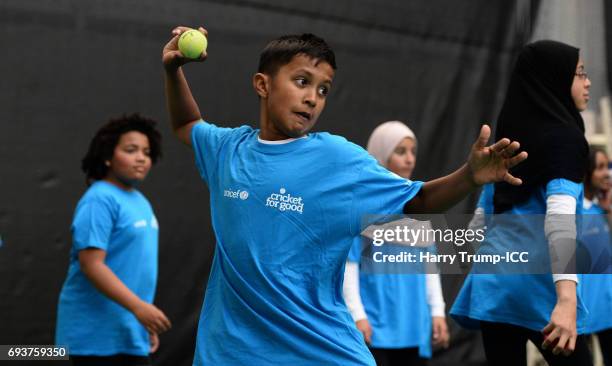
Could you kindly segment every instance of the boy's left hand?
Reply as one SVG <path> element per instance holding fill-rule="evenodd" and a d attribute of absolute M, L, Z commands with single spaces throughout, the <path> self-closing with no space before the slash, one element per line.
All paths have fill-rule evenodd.
<path fill-rule="evenodd" d="M 491 130 L 489 126 L 483 125 L 480 131 L 479 137 L 472 147 L 467 164 L 472 181 L 476 185 L 482 185 L 487 183 L 504 181 L 513 185 L 522 185 L 522 180 L 510 174 L 509 169 L 526 159 L 528 154 L 524 151 L 518 154 L 515 154 L 520 147 L 519 142 L 503 138 L 491 146 L 486 146 L 491 134 Z"/>

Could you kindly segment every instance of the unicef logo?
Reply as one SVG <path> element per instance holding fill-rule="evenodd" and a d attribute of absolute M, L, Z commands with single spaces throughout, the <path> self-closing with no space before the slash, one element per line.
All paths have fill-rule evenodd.
<path fill-rule="evenodd" d="M 249 195 L 250 194 L 246 191 L 239 189 L 235 190 L 229 189 L 225 189 L 227 190 L 224 190 L 223 196 L 232 199 L 239 199 L 244 200 L 248 199 Z"/>
<path fill-rule="evenodd" d="M 285 188 L 281 188 L 280 190 L 280 194 L 285 194 L 286 193 L 286 189 Z"/>

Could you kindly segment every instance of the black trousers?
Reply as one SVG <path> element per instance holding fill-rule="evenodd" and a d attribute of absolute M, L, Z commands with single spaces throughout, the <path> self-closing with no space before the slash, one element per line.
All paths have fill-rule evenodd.
<path fill-rule="evenodd" d="M 375 359 L 377 366 L 426 366 L 426 359 L 419 357 L 418 348 L 402 348 L 396 349 L 374 348 L 370 348 L 370 350 Z"/>
<path fill-rule="evenodd" d="M 604 363 L 605 366 L 612 366 L 612 329 L 606 329 L 606 330 L 596 333 L 598 337 L 600 345 Z"/>
<path fill-rule="evenodd" d="M 526 353 L 526 342 L 529 340 L 536 346 L 550 366 L 592 366 L 592 360 L 590 351 L 587 344 L 585 336 L 578 336 L 574 352 L 570 356 L 556 355 L 552 354 L 552 346 L 545 350 L 541 347 L 544 337 L 542 333 L 521 327 L 504 323 L 481 322 L 482 336 L 487 360 L 490 365 L 501 366 L 527 366 Z"/>
<path fill-rule="evenodd" d="M 71 356 L 72 365 L 77 366 L 152 366 L 149 356 L 138 356 L 122 354 L 107 356 Z"/>

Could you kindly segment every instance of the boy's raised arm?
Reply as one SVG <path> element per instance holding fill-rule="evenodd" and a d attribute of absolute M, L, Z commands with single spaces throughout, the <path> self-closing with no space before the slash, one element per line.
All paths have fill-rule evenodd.
<path fill-rule="evenodd" d="M 467 163 L 456 171 L 446 176 L 426 182 L 417 196 L 416 196 L 405 205 L 404 212 L 408 214 L 423 213 L 442 213 L 463 199 L 475 188 L 486 183 L 505 181 L 510 184 L 519 185 L 523 182 L 509 173 L 509 169 L 527 158 L 527 152 L 516 153 L 520 146 L 517 141 L 512 142 L 508 139 L 504 138 L 490 146 L 486 146 L 491 133 L 489 126 L 484 125 L 477 140 L 473 145 Z"/>
<path fill-rule="evenodd" d="M 184 143 L 191 146 L 191 129 L 196 122 L 202 118 L 197 104 L 191 92 L 182 70 L 181 66 L 191 61 L 200 62 L 204 61 L 208 55 L 204 52 L 199 59 L 191 59 L 184 57 L 178 49 L 178 40 L 181 33 L 191 28 L 184 27 L 176 27 L 172 32 L 172 39 L 164 46 L 162 54 L 162 60 L 165 71 L 165 88 L 166 102 L 170 117 L 172 128 L 177 137 Z M 207 31 L 200 27 L 198 30 L 207 36 Z"/>

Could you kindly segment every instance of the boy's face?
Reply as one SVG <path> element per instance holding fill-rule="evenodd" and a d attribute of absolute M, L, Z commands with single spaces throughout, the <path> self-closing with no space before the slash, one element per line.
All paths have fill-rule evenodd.
<path fill-rule="evenodd" d="M 314 126 L 325 105 L 326 98 L 330 90 L 334 74 L 333 68 L 326 62 L 303 55 L 298 54 L 292 58 L 291 62 L 280 67 L 275 75 L 260 74 L 265 80 L 265 95 L 256 87 L 265 107 L 265 112 L 261 121 L 262 139 L 277 139 L 295 138 L 303 136 Z"/>

